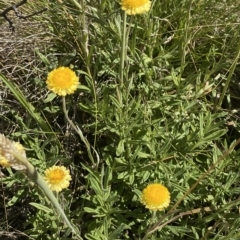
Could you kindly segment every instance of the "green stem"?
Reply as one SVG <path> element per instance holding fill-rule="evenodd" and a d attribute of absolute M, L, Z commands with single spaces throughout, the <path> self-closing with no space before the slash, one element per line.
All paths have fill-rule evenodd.
<path fill-rule="evenodd" d="M 231 80 L 237 64 L 238 62 L 238 60 L 240 56 L 240 42 L 239 40 L 238 44 L 235 58 L 232 65 L 231 64 L 230 70 L 228 75 L 227 80 L 224 87 L 219 100 L 216 106 L 215 107 L 215 113 L 216 111 L 222 104 L 222 102 L 225 96 Z"/>
<path fill-rule="evenodd" d="M 122 92 L 124 84 L 124 79 L 123 81 L 124 75 L 124 65 L 126 58 L 126 24 L 127 16 L 124 10 L 123 17 L 123 22 L 122 35 L 121 44 L 120 61 L 120 68 L 119 77 L 119 81 L 117 89 L 118 98 L 119 98 L 120 105 L 122 105 Z"/>
<path fill-rule="evenodd" d="M 124 69 L 124 65 L 126 56 L 126 22 L 127 16 L 124 10 L 123 17 L 123 24 L 122 33 L 121 46 L 120 63 L 120 88 L 124 87 L 123 86 Z"/>
<path fill-rule="evenodd" d="M 154 224 L 156 217 L 156 211 L 152 211 L 152 216 L 150 222 L 149 227 L 147 231 L 147 233 L 142 240 L 147 240 L 150 235 L 149 236 L 148 231 L 153 224 Z"/>
<path fill-rule="evenodd" d="M 78 8 L 80 9 L 78 10 L 82 10 L 82 6 L 75 0 L 71 0 L 72 3 Z"/>
<path fill-rule="evenodd" d="M 92 83 L 92 88 L 94 97 L 95 105 L 95 124 L 94 139 L 93 148 L 95 149 L 96 144 L 97 140 L 97 112 L 98 114 L 97 101 L 96 92 L 95 83 L 90 70 L 91 56 L 91 50 L 89 53 L 89 46 L 88 42 L 89 36 L 88 38 L 89 33 L 88 28 L 88 21 L 87 14 L 86 1 L 82 0 L 80 2 L 80 4 L 74 0 L 71 0 L 80 11 L 81 14 L 80 15 L 82 28 L 81 32 L 82 31 L 81 39 L 79 43 L 80 44 L 82 48 L 81 47 L 85 60 L 85 61 L 87 72 Z"/>
<path fill-rule="evenodd" d="M 66 104 L 65 97 L 62 98 L 63 104 L 63 111 L 66 119 L 70 125 L 76 132 L 80 137 L 80 138 L 83 142 L 85 145 L 87 149 L 88 155 L 90 159 L 92 162 L 93 166 L 97 166 L 96 165 L 94 161 L 94 159 L 91 152 L 91 148 L 89 143 L 87 139 L 84 137 L 82 132 L 80 128 L 77 126 L 69 119 L 66 107 Z M 96 151 L 95 152 L 96 154 Z"/>

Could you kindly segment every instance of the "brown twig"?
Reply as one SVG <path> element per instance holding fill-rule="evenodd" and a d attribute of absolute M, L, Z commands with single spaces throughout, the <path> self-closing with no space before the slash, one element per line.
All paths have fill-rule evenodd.
<path fill-rule="evenodd" d="M 48 8 L 43 8 L 42 10 L 38 11 L 26 16 L 24 16 L 24 19 L 26 19 L 39 14 L 43 12 L 48 10 Z"/>
<path fill-rule="evenodd" d="M 170 219 L 162 224 L 158 226 L 158 230 L 162 229 L 162 228 L 170 223 L 175 221 L 175 220 L 184 216 L 189 215 L 197 214 L 203 212 L 208 212 L 217 211 L 221 210 L 221 206 L 213 207 L 212 205 L 211 207 L 207 207 L 199 208 L 191 210 L 184 212 L 182 212 L 175 216 Z M 240 198 L 237 198 L 237 199 L 230 202 L 226 204 L 228 206 L 222 206 L 222 209 L 227 209 L 224 207 L 228 207 L 231 208 L 231 206 L 236 204 L 240 202 Z"/>
<path fill-rule="evenodd" d="M 8 18 L 7 14 L 12 10 L 13 10 L 15 14 L 18 18 L 26 20 L 28 18 L 41 13 L 47 10 L 47 8 L 45 8 L 37 12 L 35 12 L 32 14 L 25 16 L 24 16 L 20 13 L 18 12 L 17 8 L 26 3 L 27 3 L 27 0 L 23 0 L 19 2 L 16 4 L 11 5 L 13 6 L 8 7 L 3 11 L 0 13 L 0 16 L 4 18 L 9 24 L 9 27 L 13 33 L 15 30 L 15 28 L 12 21 Z"/>

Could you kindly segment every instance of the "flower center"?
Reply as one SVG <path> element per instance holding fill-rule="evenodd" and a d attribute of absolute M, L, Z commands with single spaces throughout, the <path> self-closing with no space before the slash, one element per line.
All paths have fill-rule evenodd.
<path fill-rule="evenodd" d="M 64 69 L 65 70 L 55 73 L 54 79 L 55 85 L 56 85 L 62 88 L 66 88 L 69 87 L 70 84 L 71 86 L 70 79 L 69 75 L 71 75 L 71 73 Z"/>
<path fill-rule="evenodd" d="M 58 169 L 54 171 L 49 174 L 49 178 L 50 178 L 52 183 L 55 184 L 61 182 L 64 177 L 64 173 L 60 170 Z"/>

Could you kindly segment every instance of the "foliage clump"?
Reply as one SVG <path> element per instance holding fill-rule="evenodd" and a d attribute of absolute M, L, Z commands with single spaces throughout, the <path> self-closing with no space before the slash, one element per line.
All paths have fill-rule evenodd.
<path fill-rule="evenodd" d="M 23 208 L 22 203 L 32 207 L 25 219 L 25 226 L 15 225 L 13 231 L 9 228 L 12 212 L 1 216 L 8 224 L 0 226 L 5 232 L 21 231 L 29 239 L 84 239 L 216 239 L 238 239 L 239 225 L 239 175 L 238 170 L 239 146 L 238 105 L 238 83 L 240 44 L 239 37 L 239 5 L 234 1 L 200 1 L 151 1 L 138 0 L 108 1 L 60 1 L 42 2 L 37 8 L 48 7 L 48 11 L 33 17 L 47 27 L 42 45 L 32 46 L 31 64 L 11 58 L 1 66 L 0 84 L 7 94 L 2 97 L 1 108 L 8 113 L 1 116 L 2 133 L 16 139 L 24 145 L 30 162 L 43 174 L 46 169 L 58 163 L 70 168 L 72 181 L 68 189 L 63 190 L 57 197 L 62 208 L 71 221 L 73 227 L 69 229 L 58 217 L 40 190 L 28 182 L 21 174 L 10 169 L 3 169 L 2 185 L 9 201 L 2 207 L 9 208 L 16 206 Z M 146 209 L 142 203 L 143 189 L 159 184 L 169 191 L 167 202 L 160 211 Z M 74 77 L 75 84 L 68 97 L 55 91 L 59 81 L 54 82 L 54 88 L 46 89 L 49 73 L 67 68 Z M 61 75 L 61 86 L 72 86 L 71 78 Z M 24 4 L 23 10 L 31 12 L 37 3 L 31 2 Z M 150 192 L 150 200 L 158 204 L 157 194 Z M 12 197 L 9 193 L 9 187 L 20 186 Z M 41 38 L 36 38 L 36 42 L 41 43 Z M 15 69 L 22 69 L 16 75 Z"/>

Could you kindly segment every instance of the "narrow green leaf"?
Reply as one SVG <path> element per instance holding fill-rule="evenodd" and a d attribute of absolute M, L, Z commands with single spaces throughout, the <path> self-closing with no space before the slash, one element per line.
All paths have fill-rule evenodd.
<path fill-rule="evenodd" d="M 123 153 L 125 149 L 124 146 L 125 140 L 121 140 L 118 145 L 116 151 L 116 155 L 119 156 Z"/>
<path fill-rule="evenodd" d="M 84 211 L 88 213 L 95 214 L 99 214 L 99 211 L 97 209 L 93 209 L 88 207 L 84 207 Z"/>
<path fill-rule="evenodd" d="M 17 85 L 16 85 L 11 81 L 7 79 L 4 75 L 0 73 L 0 80 L 4 82 L 4 84 L 8 87 L 15 97 L 19 102 L 28 112 L 36 121 L 44 132 L 46 132 L 51 133 L 52 131 L 50 126 L 41 116 L 30 102 L 28 102 L 26 98 L 22 92 L 18 87 Z"/>
<path fill-rule="evenodd" d="M 41 210 L 47 213 L 53 213 L 52 209 L 49 208 L 41 204 L 39 204 L 34 202 L 30 202 L 29 204 L 40 210 Z"/>

